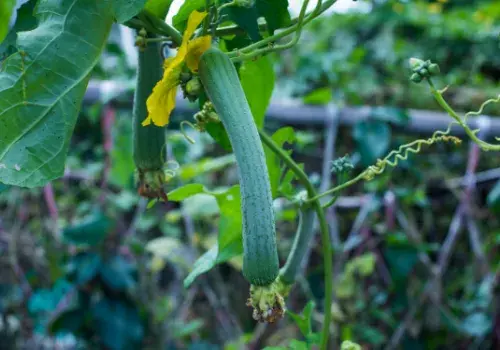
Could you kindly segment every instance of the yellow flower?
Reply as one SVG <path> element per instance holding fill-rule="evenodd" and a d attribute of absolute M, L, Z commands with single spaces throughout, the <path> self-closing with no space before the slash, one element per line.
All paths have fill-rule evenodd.
<path fill-rule="evenodd" d="M 184 63 L 193 72 L 197 72 L 199 62 L 201 55 L 211 46 L 211 39 L 209 35 L 200 37 L 190 40 L 193 33 L 206 16 L 206 12 L 193 11 L 189 16 L 187 27 L 183 35 L 182 43 L 178 50 L 176 56 L 165 59 L 164 64 L 164 74 L 162 80 L 157 83 L 147 101 L 148 116 L 142 123 L 143 127 L 152 123 L 158 126 L 164 126 L 168 124 L 170 115 L 175 106 L 177 89 L 179 83 L 179 79 Z"/>

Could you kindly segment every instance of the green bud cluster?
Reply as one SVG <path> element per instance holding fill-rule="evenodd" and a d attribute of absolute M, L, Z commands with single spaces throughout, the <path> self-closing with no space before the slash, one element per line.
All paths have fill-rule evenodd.
<path fill-rule="evenodd" d="M 202 85 L 198 77 L 193 75 L 190 71 L 185 71 L 180 74 L 180 85 L 183 92 L 183 96 L 192 102 L 196 101 L 203 89 Z"/>
<path fill-rule="evenodd" d="M 348 155 L 345 156 L 337 159 L 332 162 L 331 168 L 331 172 L 336 174 L 339 175 L 343 173 L 349 173 L 353 168 L 354 170 L 354 166 L 350 160 Z"/>
<path fill-rule="evenodd" d="M 203 106 L 202 110 L 198 112 L 194 115 L 194 118 L 196 122 L 196 125 L 199 131 L 204 131 L 205 129 L 206 124 L 210 123 L 211 122 L 219 123 L 220 119 L 214 108 L 213 104 L 211 102 L 207 101 Z"/>
<path fill-rule="evenodd" d="M 412 76 L 411 74 L 410 80 L 416 83 L 420 83 L 423 79 L 438 75 L 440 72 L 439 66 L 435 63 L 433 63 L 429 60 L 424 61 L 420 59 L 414 58 L 410 58 L 410 65 L 412 72 Z"/>

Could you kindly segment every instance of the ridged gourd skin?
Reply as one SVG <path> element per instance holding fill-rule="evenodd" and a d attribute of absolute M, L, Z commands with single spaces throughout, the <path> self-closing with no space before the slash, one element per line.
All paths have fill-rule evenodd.
<path fill-rule="evenodd" d="M 199 75 L 207 95 L 214 106 L 227 132 L 236 158 L 240 183 L 243 230 L 243 247 L 244 251 L 243 266 L 243 274 L 250 283 L 257 286 L 266 286 L 274 282 L 279 272 L 279 264 L 276 243 L 275 224 L 270 183 L 263 147 L 249 106 L 243 90 L 236 70 L 230 59 L 220 50 L 212 47 L 201 56 L 199 67 Z"/>
<path fill-rule="evenodd" d="M 309 207 L 301 210 L 300 212 L 299 223 L 292 247 L 285 264 L 280 271 L 280 280 L 288 285 L 293 285 L 300 268 L 305 254 L 308 248 L 311 239 L 314 233 L 313 229 L 315 216 L 316 213 L 314 209 Z"/>
<path fill-rule="evenodd" d="M 143 51 L 139 49 L 138 58 L 137 83 L 134 96 L 133 117 L 133 138 L 134 142 L 133 153 L 133 158 L 138 170 L 159 170 L 163 168 L 165 156 L 162 151 L 166 141 L 164 128 L 151 124 L 147 126 L 142 126 L 142 123 L 148 115 L 146 102 L 156 84 L 162 77 L 163 73 L 162 62 L 159 43 L 149 43 Z"/>

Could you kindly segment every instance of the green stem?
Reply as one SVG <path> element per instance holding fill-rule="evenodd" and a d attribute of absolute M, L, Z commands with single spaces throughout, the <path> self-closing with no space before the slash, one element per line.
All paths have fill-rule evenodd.
<path fill-rule="evenodd" d="M 337 0 L 331 0 L 327 1 L 323 4 L 320 0 L 318 0 L 318 4 L 310 14 L 306 15 L 301 12 L 303 20 L 302 21 L 300 15 L 297 23 L 285 29 L 281 32 L 272 36 L 267 37 L 260 41 L 238 50 L 228 53 L 228 56 L 237 62 L 244 60 L 248 60 L 263 54 L 281 50 L 291 47 L 290 44 L 295 45 L 296 40 L 284 45 L 273 45 L 274 42 L 295 32 L 300 34 L 301 28 L 319 15 L 325 10 L 334 4 Z M 322 6 L 326 4 L 326 8 Z"/>
<path fill-rule="evenodd" d="M 436 89 L 433 83 L 430 78 L 427 78 L 427 81 L 430 87 L 431 92 L 435 99 L 438 103 L 455 121 L 458 124 L 464 129 L 469 138 L 483 149 L 483 150 L 488 151 L 492 150 L 496 151 L 500 151 L 500 145 L 494 145 L 486 142 L 480 139 L 476 135 L 477 131 L 472 131 L 469 127 L 462 119 L 446 101 L 443 97 L 441 92 Z"/>
<path fill-rule="evenodd" d="M 300 207 L 299 222 L 292 247 L 288 256 L 285 265 L 280 270 L 280 280 L 289 286 L 293 285 L 302 263 L 304 256 L 308 250 L 309 243 L 314 234 L 313 224 L 314 226 L 315 211 L 309 206 L 305 205 L 305 206 Z"/>
<path fill-rule="evenodd" d="M 155 33 L 167 36 L 171 38 L 174 43 L 179 47 L 182 43 L 182 35 L 177 30 L 146 10 L 142 10 L 139 14 L 139 17 L 143 23 L 146 23 L 153 27 Z"/>
<path fill-rule="evenodd" d="M 227 26 L 221 27 L 216 30 L 216 36 L 220 37 L 229 35 L 238 34 L 244 34 L 244 30 L 240 27 L 236 25 Z M 336 0 L 332 1 L 331 0 L 323 3 L 321 5 L 318 15 L 324 12 L 336 2 Z M 266 31 L 268 27 L 267 23 L 259 24 L 259 31 L 262 32 Z M 290 26 L 295 25 L 298 21 L 298 17 L 291 19 Z"/>
<path fill-rule="evenodd" d="M 356 183 L 365 178 L 367 170 L 364 171 L 354 178 L 348 181 L 326 191 L 322 193 L 309 198 L 306 202 L 311 203 L 314 201 L 318 200 L 323 197 L 329 195 L 336 193 Z"/>
<path fill-rule="evenodd" d="M 331 320 L 331 312 L 330 310 L 332 302 L 333 286 L 333 277 L 332 262 L 333 254 L 329 236 L 329 230 L 324 211 L 319 200 L 317 199 L 310 202 L 317 215 L 319 220 L 322 244 L 324 267 L 325 290 L 324 309 L 324 320 L 322 330 L 321 350 L 328 350 L 329 328 Z M 280 147 L 276 144 L 272 138 L 263 131 L 259 129 L 259 134 L 263 143 L 284 162 L 295 175 L 307 190 L 309 197 L 315 197 L 317 193 L 314 187 L 309 180 L 307 175 L 289 155 Z"/>

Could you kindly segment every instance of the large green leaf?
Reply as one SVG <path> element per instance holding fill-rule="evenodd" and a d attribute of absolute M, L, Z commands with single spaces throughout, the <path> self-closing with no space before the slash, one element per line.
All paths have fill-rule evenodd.
<path fill-rule="evenodd" d="M 125 22 L 134 16 L 139 13 L 139 12 L 145 5 L 147 0 L 112 0 L 112 4 L 113 12 L 117 22 L 121 23 Z"/>
<path fill-rule="evenodd" d="M 200 11 L 205 9 L 206 0 L 186 0 L 182 5 L 177 13 L 172 20 L 173 26 L 177 29 L 182 32 L 185 30 L 189 16 L 192 12 L 196 10 Z"/>
<path fill-rule="evenodd" d="M 239 72 L 241 83 L 250 107 L 253 117 L 258 128 L 262 128 L 264 124 L 264 118 L 266 110 L 270 102 L 274 88 L 275 78 L 272 62 L 268 56 L 264 56 L 254 61 L 245 61 L 241 66 Z"/>
<path fill-rule="evenodd" d="M 11 54 L 17 51 L 16 47 L 17 33 L 19 32 L 31 30 L 35 28 L 37 24 L 36 18 L 34 17 L 33 12 L 36 4 L 36 0 L 29 0 L 17 9 L 17 14 L 15 23 L 5 38 L 0 44 L 0 61 L 4 59 Z"/>
<path fill-rule="evenodd" d="M 173 1 L 174 0 L 148 0 L 145 6 L 145 10 L 146 9 L 158 17 L 162 19 L 164 19 L 166 16 L 168 12 Z"/>
<path fill-rule="evenodd" d="M 41 186 L 63 174 L 65 160 L 69 142 L 92 69 L 98 61 L 106 41 L 113 19 L 108 3 L 98 0 L 77 0 L 59 1 L 41 0 L 35 11 L 40 23 L 37 28 L 29 32 L 18 33 L 18 45 L 19 51 L 5 60 L 0 76 L 0 182 L 20 186 L 30 187 Z"/>
<path fill-rule="evenodd" d="M 205 189 L 203 185 L 199 184 L 190 184 L 170 192 L 168 195 L 169 199 L 176 201 L 184 200 L 193 196 L 203 194 L 213 196 L 218 204 L 220 216 L 219 221 L 218 243 L 201 256 L 195 263 L 190 273 L 183 282 L 186 288 L 200 275 L 208 271 L 217 264 L 224 262 L 242 253 L 242 226 L 240 189 L 238 185 L 232 187 L 226 190 L 212 192 Z"/>
<path fill-rule="evenodd" d="M 265 17 L 268 27 L 268 32 L 272 35 L 276 29 L 286 26 L 290 23 L 290 16 L 288 10 L 288 0 L 257 0 L 256 5 L 259 15 Z"/>
<path fill-rule="evenodd" d="M 0 4 L 0 42 L 3 41 L 7 34 L 9 26 L 10 19 L 12 15 L 16 1 L 14 0 L 3 0 Z"/>
<path fill-rule="evenodd" d="M 258 41 L 262 38 L 260 34 L 257 20 L 259 16 L 258 11 L 254 3 L 253 7 L 230 6 L 226 8 L 222 11 L 222 15 L 233 21 L 241 28 L 246 32 L 252 41 Z M 226 0 L 227 3 L 232 0 Z"/>

